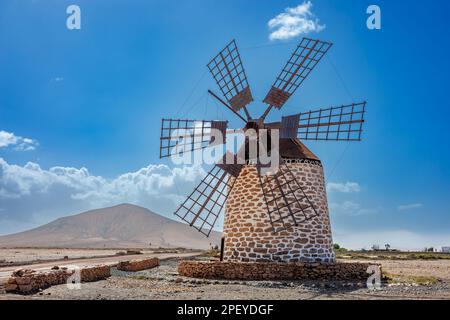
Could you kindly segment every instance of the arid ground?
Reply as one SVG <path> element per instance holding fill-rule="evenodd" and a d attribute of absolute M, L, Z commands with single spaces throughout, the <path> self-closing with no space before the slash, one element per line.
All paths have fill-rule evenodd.
<path fill-rule="evenodd" d="M 176 267 L 179 258 L 209 259 L 203 254 L 173 250 L 148 251 L 141 255 L 118 256 L 114 254 L 119 250 L 33 249 L 0 249 L 0 257 L 22 263 L 32 260 L 42 260 L 59 259 L 67 255 L 70 259 L 28 265 L 27 268 L 46 269 L 54 265 L 81 264 L 85 265 L 102 263 L 113 264 L 121 260 L 140 257 L 159 256 L 162 264 L 154 269 L 137 272 L 122 272 L 113 268 L 112 275 L 109 279 L 91 283 L 83 283 L 80 290 L 69 290 L 66 285 L 54 286 L 36 294 L 27 296 L 0 293 L 0 299 L 201 299 L 450 299 L 450 256 L 440 255 L 429 255 L 354 253 L 338 254 L 340 261 L 371 261 L 382 264 L 383 271 L 387 277 L 380 290 L 369 290 L 365 283 L 339 282 L 271 281 L 235 281 L 191 279 L 178 276 Z M 0 284 L 10 271 L 19 267 L 4 267 L 0 267 Z"/>

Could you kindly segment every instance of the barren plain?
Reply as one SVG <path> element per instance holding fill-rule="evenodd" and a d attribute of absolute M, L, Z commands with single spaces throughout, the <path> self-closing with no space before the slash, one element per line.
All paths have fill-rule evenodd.
<path fill-rule="evenodd" d="M 403 254 L 399 257 L 364 255 L 340 255 L 340 261 L 370 261 L 382 264 L 383 271 L 387 276 L 380 290 L 369 290 L 364 282 L 343 282 L 267 281 L 236 281 L 196 279 L 181 277 L 177 274 L 177 261 L 182 258 L 209 259 L 204 253 L 171 250 L 154 252 L 148 251 L 141 255 L 113 256 L 118 250 L 48 249 L 40 249 L 39 259 L 73 255 L 74 260 L 69 263 L 81 262 L 85 265 L 105 262 L 112 264 L 119 260 L 141 257 L 160 256 L 161 265 L 153 269 L 136 272 L 125 272 L 112 268 L 112 275 L 109 279 L 97 282 L 81 284 L 81 290 L 70 289 L 65 285 L 58 285 L 28 296 L 0 293 L 0 299 L 172 299 L 337 299 L 450 299 L 450 261 L 447 257 L 419 259 L 406 259 Z M 9 251 L 0 250 L 0 256 L 6 257 L 6 253 L 18 261 L 25 261 L 24 255 L 36 257 L 26 249 L 13 249 L 14 255 Z M 52 265 L 63 265 L 68 262 L 63 260 L 46 263 L 39 263 L 28 267 L 48 267 Z M 2 267 L 0 271 L 4 271 L 8 267 Z"/>

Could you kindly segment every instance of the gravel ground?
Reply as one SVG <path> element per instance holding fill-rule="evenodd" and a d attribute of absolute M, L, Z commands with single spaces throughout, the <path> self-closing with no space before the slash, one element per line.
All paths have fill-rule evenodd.
<path fill-rule="evenodd" d="M 111 278 L 106 280 L 93 283 L 83 283 L 80 290 L 70 290 L 64 285 L 52 287 L 32 296 L 0 295 L 0 299 L 169 299 L 173 300 L 194 299 L 354 299 L 450 299 L 450 268 L 442 261 L 401 261 L 376 261 L 383 264 L 383 269 L 391 273 L 400 272 L 404 276 L 415 276 L 411 273 L 419 270 L 429 276 L 438 274 L 442 276 L 435 283 L 419 284 L 408 281 L 384 284 L 380 290 L 373 291 L 368 289 L 364 283 L 338 282 L 334 283 L 328 282 L 270 281 L 223 281 L 192 279 L 178 276 L 176 271 L 177 259 L 163 260 L 160 267 L 149 270 L 137 272 L 124 272 L 113 269 Z M 428 266 L 426 270 L 423 266 Z"/>

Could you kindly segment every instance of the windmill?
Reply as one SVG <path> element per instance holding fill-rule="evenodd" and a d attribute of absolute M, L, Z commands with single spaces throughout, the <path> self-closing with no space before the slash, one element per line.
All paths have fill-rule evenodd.
<path fill-rule="evenodd" d="M 248 151 L 251 141 L 261 143 L 261 135 L 246 136 L 242 147 L 236 154 L 226 153 L 222 161 L 214 166 L 176 211 L 174 214 L 205 235 L 209 236 L 221 213 L 225 211 L 222 252 L 225 260 L 246 262 L 281 261 L 334 261 L 331 233 L 323 170 L 320 160 L 301 142 L 306 140 L 347 141 L 360 141 L 366 104 L 362 102 L 305 112 L 281 118 L 280 122 L 264 122 L 272 108 L 281 109 L 290 97 L 295 93 L 331 47 L 331 43 L 303 37 L 264 98 L 265 110 L 259 118 L 252 118 L 247 106 L 254 101 L 235 40 L 233 40 L 209 62 L 207 66 L 224 98 L 208 89 L 208 93 L 245 123 L 241 130 L 228 129 L 228 121 L 206 120 L 162 119 L 160 146 L 160 158 L 168 157 L 226 143 L 226 135 L 238 132 L 265 132 L 268 136 L 262 144 L 258 144 L 256 156 Z M 262 173 L 264 166 L 259 159 L 262 151 L 278 157 L 277 169 Z M 212 137 L 213 130 L 220 132 L 223 137 L 220 141 Z M 272 141 L 270 133 L 278 131 L 278 141 Z"/>

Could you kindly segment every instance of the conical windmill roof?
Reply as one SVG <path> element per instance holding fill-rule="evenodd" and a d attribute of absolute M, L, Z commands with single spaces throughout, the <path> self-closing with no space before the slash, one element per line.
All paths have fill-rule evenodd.
<path fill-rule="evenodd" d="M 307 159 L 319 161 L 321 160 L 311 151 L 297 138 L 293 139 L 289 138 L 290 139 L 280 139 L 279 142 L 280 155 L 284 158 L 297 159 Z"/>

